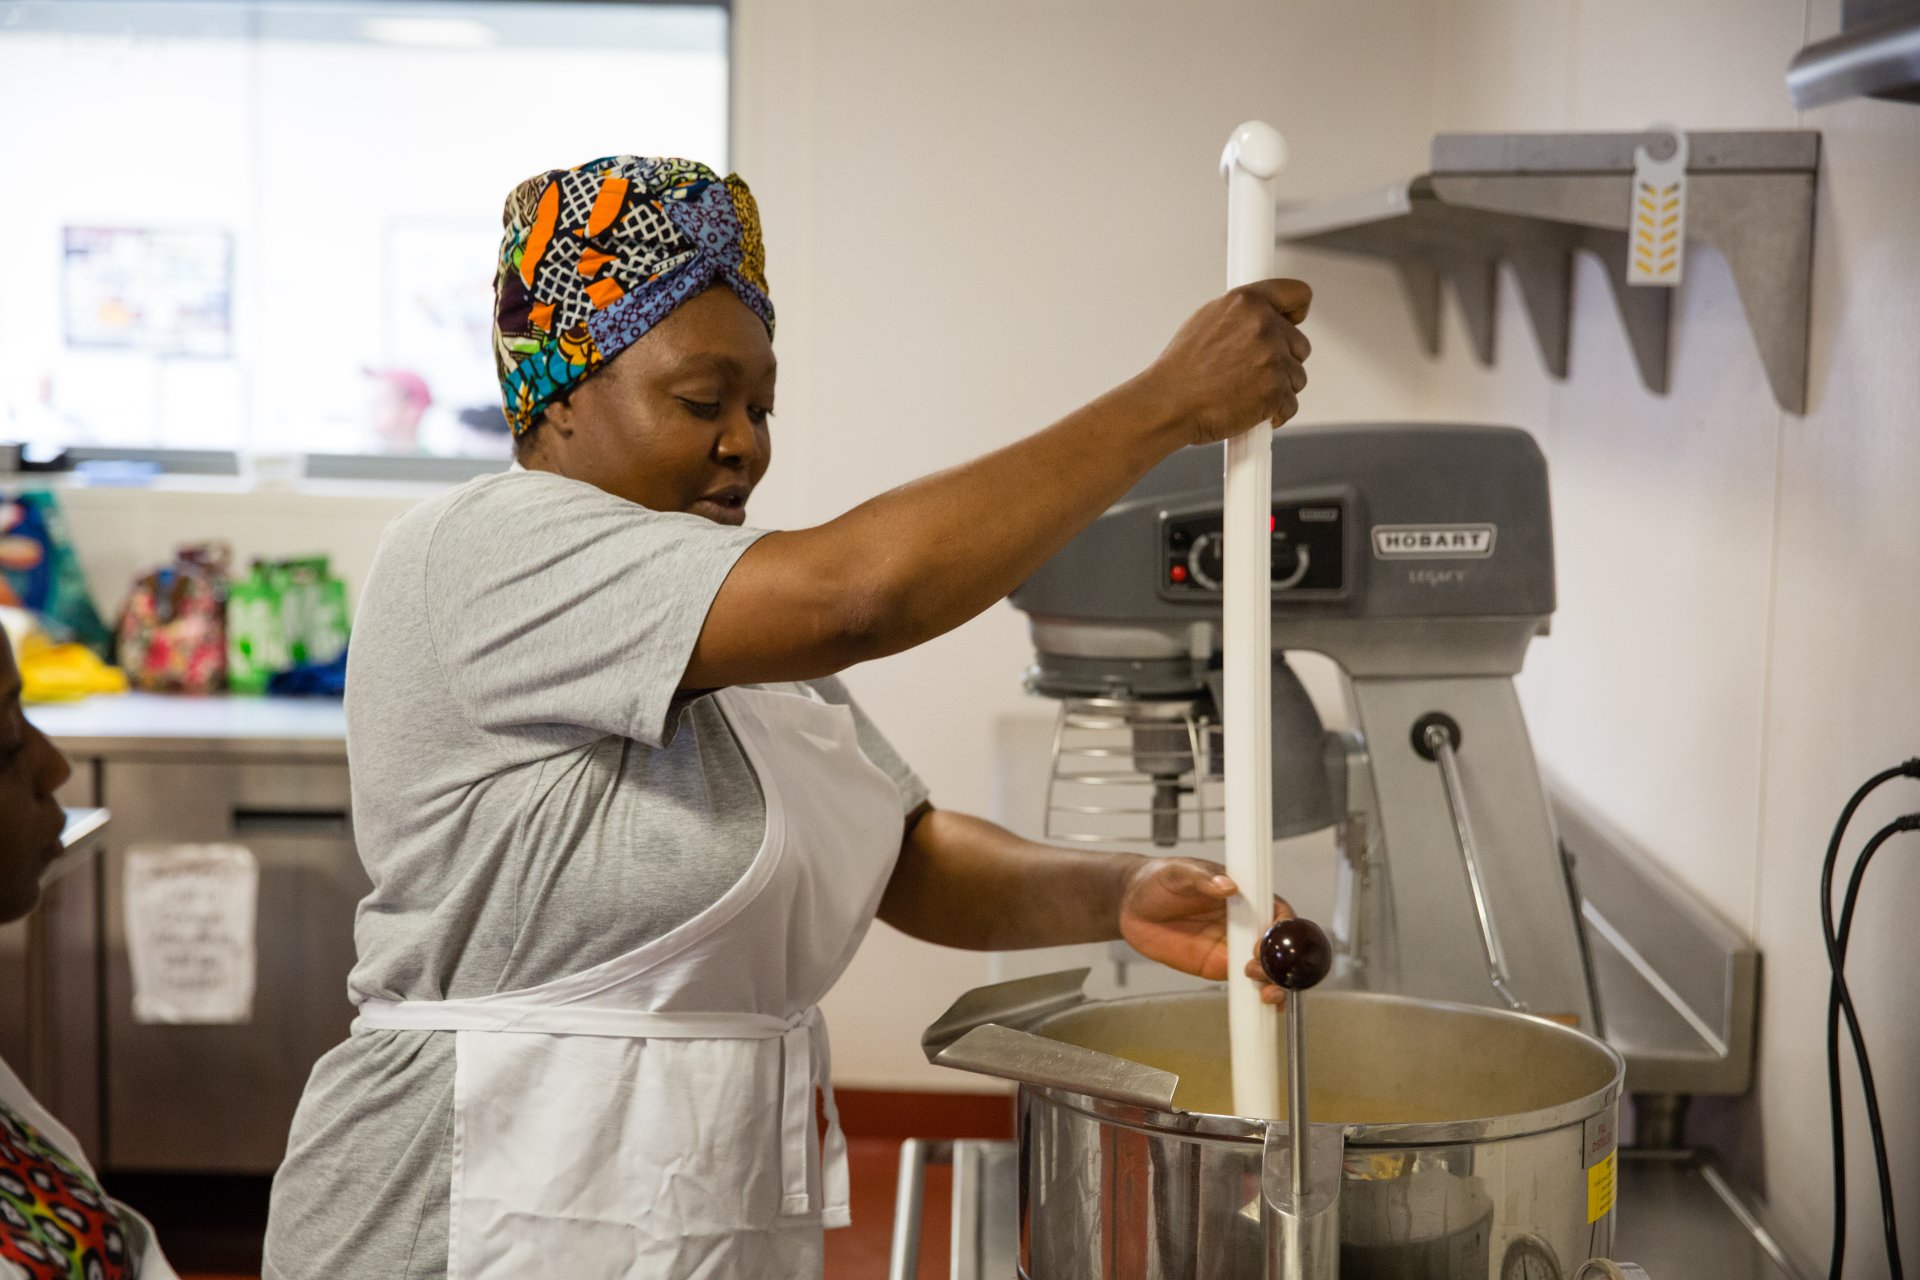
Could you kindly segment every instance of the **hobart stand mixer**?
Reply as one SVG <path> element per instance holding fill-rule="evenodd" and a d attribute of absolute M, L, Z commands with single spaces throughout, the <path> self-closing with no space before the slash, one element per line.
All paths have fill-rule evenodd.
<path fill-rule="evenodd" d="M 1389 424 L 1288 428 L 1274 435 L 1271 706 L 1274 837 L 1334 827 L 1341 853 L 1334 925 L 1337 986 L 1499 1006 L 1592 1030 L 1594 1002 L 1574 904 L 1512 678 L 1555 607 L 1546 463 L 1527 433 L 1508 427 Z M 1220 450 L 1196 447 L 1167 460 L 1012 595 L 1029 617 L 1037 656 L 1027 686 L 1061 702 L 1045 835 L 1065 841 L 1111 841 L 1144 815 L 1162 846 L 1206 841 L 1214 834 L 1224 706 L 1220 676 Z M 1354 733 L 1329 734 L 1284 654 L 1294 648 L 1330 656 L 1344 672 Z"/>

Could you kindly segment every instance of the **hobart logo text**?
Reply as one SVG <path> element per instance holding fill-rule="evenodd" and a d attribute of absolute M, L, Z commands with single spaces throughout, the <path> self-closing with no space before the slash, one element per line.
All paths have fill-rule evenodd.
<path fill-rule="evenodd" d="M 1456 525 L 1379 525 L 1372 528 L 1374 555 L 1384 559 L 1437 559 L 1484 558 L 1492 555 L 1497 531 L 1493 524 L 1460 524 Z"/>

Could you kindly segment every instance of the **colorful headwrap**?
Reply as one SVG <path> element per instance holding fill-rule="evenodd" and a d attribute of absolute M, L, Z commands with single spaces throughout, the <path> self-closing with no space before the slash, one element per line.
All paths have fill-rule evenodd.
<path fill-rule="evenodd" d="M 722 281 L 774 331 L 757 207 L 745 183 L 733 174 L 723 179 L 698 162 L 622 155 L 542 174 L 519 184 L 507 199 L 495 290 L 494 345 L 506 416 L 516 437 L 530 429 L 544 410 L 634 342 L 682 303 Z"/>

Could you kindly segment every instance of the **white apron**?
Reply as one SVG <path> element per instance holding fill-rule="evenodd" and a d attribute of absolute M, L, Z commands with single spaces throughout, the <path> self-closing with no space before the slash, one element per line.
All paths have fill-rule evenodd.
<path fill-rule="evenodd" d="M 356 1027 L 456 1032 L 449 1280 L 566 1276 L 571 1280 L 814 1277 L 821 1272 L 822 1228 L 848 1223 L 846 1153 L 832 1096 L 826 1030 L 816 1004 L 847 966 L 875 913 L 901 844 L 903 815 L 894 782 L 862 754 L 849 708 L 792 694 L 735 688 L 714 694 L 757 776 L 766 808 L 766 835 L 750 869 L 714 906 L 659 939 L 585 971 L 530 988 L 473 999 L 363 1003 Z M 823 1094 L 828 1127 L 824 1159 L 816 1154 L 815 1087 Z"/>

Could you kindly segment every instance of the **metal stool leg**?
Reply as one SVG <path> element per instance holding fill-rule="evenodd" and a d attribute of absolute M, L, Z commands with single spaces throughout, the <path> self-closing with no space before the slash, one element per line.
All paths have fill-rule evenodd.
<path fill-rule="evenodd" d="M 924 1209 L 925 1176 L 928 1165 L 951 1163 L 953 1145 L 950 1141 L 911 1139 L 902 1144 L 900 1168 L 897 1185 L 894 1227 L 890 1253 L 889 1280 L 913 1280 L 917 1273 Z"/>
<path fill-rule="evenodd" d="M 950 1165 L 953 1170 L 950 1257 L 950 1280 L 1009 1280 L 1017 1271 L 1017 1145 L 1010 1141 L 913 1139 L 902 1145 L 888 1280 L 914 1280 L 918 1268 L 924 1212 L 926 1169 L 933 1165 Z"/>

